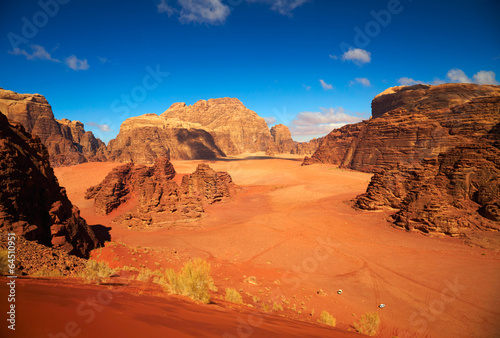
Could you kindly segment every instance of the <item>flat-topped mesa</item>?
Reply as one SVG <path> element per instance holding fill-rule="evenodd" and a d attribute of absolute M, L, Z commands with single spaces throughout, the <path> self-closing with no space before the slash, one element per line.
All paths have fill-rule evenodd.
<path fill-rule="evenodd" d="M 488 102 L 482 99 L 500 97 L 500 86 L 467 84 L 444 84 L 435 86 L 423 85 L 393 87 L 378 95 L 372 102 L 373 116 L 370 120 L 336 129 L 324 138 L 313 156 L 305 160 L 303 164 L 330 163 L 357 170 L 370 172 L 382 167 L 419 162 L 424 158 L 436 158 L 442 152 L 458 144 L 471 143 L 479 136 L 487 134 L 499 121 L 500 116 L 494 102 Z"/>
<path fill-rule="evenodd" d="M 164 157 L 178 159 L 211 159 L 219 157 L 224 157 L 225 155 L 216 145 L 212 136 L 206 131 L 199 124 L 187 122 L 174 118 L 166 119 L 155 114 L 146 114 L 140 116 L 129 118 L 122 123 L 118 136 L 109 142 L 107 149 L 107 156 L 109 160 L 120 162 L 131 162 L 145 164 L 153 164 L 157 158 Z"/>
<path fill-rule="evenodd" d="M 5 116 L 0 113 L 0 229 L 13 232 L 26 238 L 44 245 L 58 248 L 68 253 L 82 257 L 88 257 L 91 250 L 97 246 L 98 242 L 93 232 L 86 223 L 84 219 L 80 217 L 78 208 L 72 205 L 67 196 L 64 188 L 60 187 L 49 162 L 49 157 L 46 147 L 41 143 L 39 138 L 28 134 L 21 124 L 10 124 Z"/>
<path fill-rule="evenodd" d="M 43 144 L 47 147 L 50 157 L 51 165 L 56 166 L 76 164 L 89 161 L 96 161 L 105 160 L 104 155 L 104 150 L 105 146 L 103 142 L 95 138 L 91 132 L 85 132 L 82 122 L 72 122 L 66 119 L 58 121 L 54 118 L 52 110 L 45 97 L 38 94 L 20 94 L 8 90 L 0 89 L 0 109 L 7 117 L 9 121 L 22 124 L 27 132 L 38 136 Z"/>
<path fill-rule="evenodd" d="M 467 102 L 474 98 L 486 96 L 496 96 L 500 95 L 500 91 L 498 86 L 490 85 L 482 85 L 458 83 L 449 83 L 434 86 L 421 84 L 410 86 L 401 86 L 389 88 L 375 97 L 372 102 L 372 117 L 377 118 L 390 111 L 399 108 L 405 108 L 409 113 L 416 112 L 443 109 L 447 109 Z"/>
<path fill-rule="evenodd" d="M 227 155 L 235 155 L 247 152 L 252 153 L 266 151 L 273 142 L 269 129 L 264 119 L 260 117 L 253 111 L 245 107 L 241 101 L 235 98 L 220 98 L 216 99 L 201 100 L 192 105 L 188 106 L 183 103 L 175 103 L 160 116 L 166 119 L 177 118 L 183 121 L 200 124 L 204 130 L 212 135 L 217 146 Z"/>

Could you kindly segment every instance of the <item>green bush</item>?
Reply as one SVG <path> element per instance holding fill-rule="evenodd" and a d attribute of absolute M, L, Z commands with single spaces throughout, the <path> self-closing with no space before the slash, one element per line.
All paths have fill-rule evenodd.
<path fill-rule="evenodd" d="M 85 269 L 82 271 L 81 276 L 89 283 L 94 282 L 92 283 L 100 284 L 109 280 L 109 278 L 116 272 L 110 268 L 106 262 L 99 262 L 89 259 L 86 263 Z"/>
<path fill-rule="evenodd" d="M 336 325 L 336 318 L 335 318 L 326 311 L 323 311 L 321 314 L 319 319 L 318 322 L 329 325 L 335 327 Z"/>
<path fill-rule="evenodd" d="M 204 303 L 209 303 L 210 301 L 209 290 L 217 290 L 210 275 L 211 268 L 208 262 L 198 258 L 197 259 L 191 260 L 186 263 L 178 274 L 172 269 L 165 270 L 165 277 L 169 291 L 175 294 L 183 295 Z"/>
<path fill-rule="evenodd" d="M 354 323 L 354 327 L 359 333 L 371 336 L 375 335 L 380 324 L 380 319 L 377 313 L 367 313 L 363 315 L 362 315 L 359 321 L 360 322 Z"/>
<path fill-rule="evenodd" d="M 231 288 L 226 288 L 226 291 L 225 300 L 230 302 L 238 304 L 242 304 L 243 302 L 241 294 L 236 290 Z"/>

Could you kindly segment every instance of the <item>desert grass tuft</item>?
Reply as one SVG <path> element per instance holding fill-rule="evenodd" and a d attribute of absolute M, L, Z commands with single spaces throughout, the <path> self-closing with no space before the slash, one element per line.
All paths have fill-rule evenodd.
<path fill-rule="evenodd" d="M 183 295 L 204 303 L 210 303 L 209 289 L 215 291 L 217 290 L 210 275 L 211 268 L 209 263 L 201 259 L 197 258 L 198 259 L 191 260 L 186 263 L 178 274 L 172 269 L 165 270 L 165 280 L 169 291 L 175 294 Z"/>
<path fill-rule="evenodd" d="M 116 272 L 110 268 L 106 262 L 98 262 L 94 260 L 89 259 L 86 264 L 85 269 L 81 272 L 81 276 L 89 283 L 93 283 L 100 284 L 109 280 L 109 278 Z"/>
<path fill-rule="evenodd" d="M 354 323 L 353 325 L 354 327 L 359 333 L 371 336 L 375 335 L 380 324 L 380 319 L 377 313 L 367 313 L 362 315 L 359 321 Z"/>
<path fill-rule="evenodd" d="M 335 318 L 326 311 L 323 311 L 321 314 L 319 319 L 318 322 L 329 325 L 335 327 L 336 325 L 336 318 Z"/>
<path fill-rule="evenodd" d="M 241 294 L 236 290 L 231 288 L 226 288 L 225 291 L 226 291 L 225 300 L 236 304 L 242 304 L 243 302 Z"/>

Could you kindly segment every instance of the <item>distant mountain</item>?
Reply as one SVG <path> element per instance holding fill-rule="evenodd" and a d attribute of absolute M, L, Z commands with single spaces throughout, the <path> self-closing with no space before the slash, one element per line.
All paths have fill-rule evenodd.
<path fill-rule="evenodd" d="M 6 90 L 0 88 L 0 109 L 7 117 L 9 121 L 21 123 L 28 132 L 39 137 L 41 141 L 47 148 L 49 152 L 50 161 L 53 166 L 62 166 L 81 163 L 89 161 L 101 161 L 106 160 L 105 155 L 106 146 L 101 140 L 94 137 L 93 133 L 89 131 L 85 132 L 83 123 L 76 121 L 71 121 L 64 119 L 58 121 L 54 117 L 51 107 L 43 95 L 36 94 L 19 94 L 12 91 Z"/>

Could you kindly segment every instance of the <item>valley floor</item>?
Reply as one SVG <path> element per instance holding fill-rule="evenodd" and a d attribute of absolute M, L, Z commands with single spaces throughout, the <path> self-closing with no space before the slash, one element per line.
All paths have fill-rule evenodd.
<path fill-rule="evenodd" d="M 170 266 L 178 269 L 190 258 L 202 257 L 211 264 L 213 277 L 219 292 L 212 296 L 216 305 L 198 305 L 171 295 L 167 303 L 160 303 L 146 284 L 134 283 L 135 296 L 122 295 L 113 312 L 103 311 L 96 323 L 104 318 L 114 327 L 128 328 L 135 321 L 141 321 L 144 329 L 167 333 L 184 329 L 193 336 L 223 336 L 226 331 L 235 336 L 248 337 L 243 331 L 237 332 L 240 319 L 252 314 L 259 316 L 259 325 L 252 326 L 254 336 L 304 336 L 308 329 L 312 336 L 323 336 L 322 329 L 331 334 L 343 334 L 316 323 L 322 311 L 327 311 L 337 319 L 337 328 L 346 332 L 366 312 L 377 312 L 381 320 L 379 335 L 383 337 L 499 337 L 500 330 L 500 253 L 465 245 L 455 238 L 433 237 L 403 231 L 389 226 L 387 219 L 390 212 L 365 212 L 352 209 L 349 201 L 365 191 L 371 175 L 325 165 L 301 166 L 300 158 L 240 158 L 205 162 L 216 170 L 227 171 L 242 189 L 234 200 L 208 206 L 206 216 L 195 222 L 165 224 L 160 229 L 134 230 L 112 223 L 112 219 L 129 208 L 126 204 L 107 216 L 96 215 L 89 200 L 82 198 L 86 189 L 99 183 L 117 163 L 90 163 L 55 169 L 59 183 L 67 189 L 68 197 L 77 206 L 88 223 L 98 228 L 110 227 L 111 242 L 104 248 L 91 253 L 94 259 L 105 260 L 113 267 L 128 265 L 153 269 Z M 90 287 L 83 287 L 79 293 L 69 286 L 57 289 L 26 281 L 28 291 L 54 313 L 74 309 L 79 300 L 97 292 Z M 234 305 L 222 300 L 226 286 L 241 291 L 244 302 L 253 307 Z M 200 161 L 172 161 L 177 173 L 192 173 Z M 72 318 L 70 312 L 61 317 L 54 316 L 61 326 Z M 273 302 L 284 309 L 271 311 Z M 264 303 L 271 307 L 270 313 L 263 312 Z M 64 299 L 70 299 L 69 305 L 61 305 Z"/>

